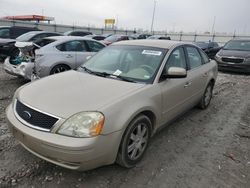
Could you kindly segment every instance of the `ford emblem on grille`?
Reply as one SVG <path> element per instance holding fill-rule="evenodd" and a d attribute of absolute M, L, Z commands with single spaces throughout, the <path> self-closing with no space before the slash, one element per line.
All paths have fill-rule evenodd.
<path fill-rule="evenodd" d="M 27 120 L 31 119 L 32 116 L 30 112 L 26 111 L 23 111 L 23 117 L 26 121 Z"/>

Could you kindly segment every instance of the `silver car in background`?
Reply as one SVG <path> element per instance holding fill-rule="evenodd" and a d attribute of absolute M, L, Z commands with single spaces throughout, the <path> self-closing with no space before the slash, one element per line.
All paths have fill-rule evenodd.
<path fill-rule="evenodd" d="M 22 77 L 27 80 L 32 80 L 68 70 L 75 69 L 85 62 L 86 60 L 100 50 L 105 47 L 105 45 L 95 40 L 89 38 L 66 36 L 56 36 L 54 37 L 48 37 L 35 42 L 18 42 L 14 45 L 19 48 L 20 52 L 19 56 L 14 58 L 9 57 L 5 60 L 4 67 L 6 72 L 13 75 Z"/>
<path fill-rule="evenodd" d="M 67 36 L 59 36 L 57 37 L 49 37 L 49 39 L 53 39 L 57 41 L 45 46 L 36 51 L 35 62 L 34 72 L 31 78 L 35 79 L 62 72 L 72 69 L 75 69 L 81 65 L 89 58 L 102 49 L 106 46 L 104 44 L 95 40 L 90 39 L 81 37 Z"/>
<path fill-rule="evenodd" d="M 206 54 L 199 48 L 191 44 L 164 40 L 134 40 L 115 43 L 99 52 L 76 70 L 74 70 L 48 77 L 19 88 L 14 95 L 12 103 L 6 110 L 7 118 L 10 129 L 22 146 L 35 155 L 50 162 L 70 169 L 87 170 L 116 162 L 122 166 L 129 168 L 135 166 L 142 158 L 147 148 L 150 138 L 162 127 L 196 105 L 203 109 L 207 108 L 210 103 L 217 74 L 217 65 L 215 61 L 210 61 Z"/>

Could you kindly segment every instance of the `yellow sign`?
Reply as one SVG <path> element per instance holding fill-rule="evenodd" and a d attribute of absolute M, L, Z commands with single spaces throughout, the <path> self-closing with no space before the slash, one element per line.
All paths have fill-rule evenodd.
<path fill-rule="evenodd" d="M 115 24 L 115 19 L 105 19 L 105 25 L 111 25 Z"/>

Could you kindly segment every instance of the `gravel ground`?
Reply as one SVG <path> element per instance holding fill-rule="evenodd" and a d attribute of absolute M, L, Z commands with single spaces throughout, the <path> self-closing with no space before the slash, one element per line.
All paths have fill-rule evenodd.
<path fill-rule="evenodd" d="M 3 71 L 2 65 L 0 62 L 0 177 L 0 187 L 9 187 L 13 186 L 20 187 L 99 187 L 177 187 L 233 187 L 237 188 L 241 187 L 250 188 L 250 76 L 224 74 L 220 73 L 215 86 L 214 97 L 209 108 L 204 111 L 197 109 L 192 110 L 171 125 L 165 128 L 154 136 L 143 160 L 133 169 L 125 169 L 116 165 L 112 165 L 85 172 L 78 172 L 65 169 L 46 162 L 34 156 L 21 147 L 15 140 L 9 132 L 6 122 L 4 110 L 11 101 L 14 92 L 17 88 L 25 83 L 25 81 L 8 75 Z"/>

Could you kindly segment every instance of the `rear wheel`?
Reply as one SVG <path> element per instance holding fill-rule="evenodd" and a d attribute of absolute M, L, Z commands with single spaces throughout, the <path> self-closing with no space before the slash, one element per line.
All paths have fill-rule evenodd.
<path fill-rule="evenodd" d="M 199 104 L 199 107 L 202 109 L 206 109 L 209 105 L 212 98 L 213 89 L 213 85 L 214 86 L 212 82 L 210 82 L 207 86 L 202 98 Z"/>
<path fill-rule="evenodd" d="M 54 74 L 55 74 L 63 72 L 70 70 L 70 67 L 66 65 L 61 64 L 59 65 L 55 65 L 57 66 L 53 67 L 50 73 L 51 75 Z"/>
<path fill-rule="evenodd" d="M 120 165 L 124 167 L 129 168 L 134 167 L 142 158 L 147 148 L 149 141 L 151 133 L 151 129 L 152 125 L 150 120 L 147 116 L 143 115 L 139 115 L 141 116 L 136 117 L 129 125 L 125 132 L 122 140 L 120 146 L 116 162 Z"/>

